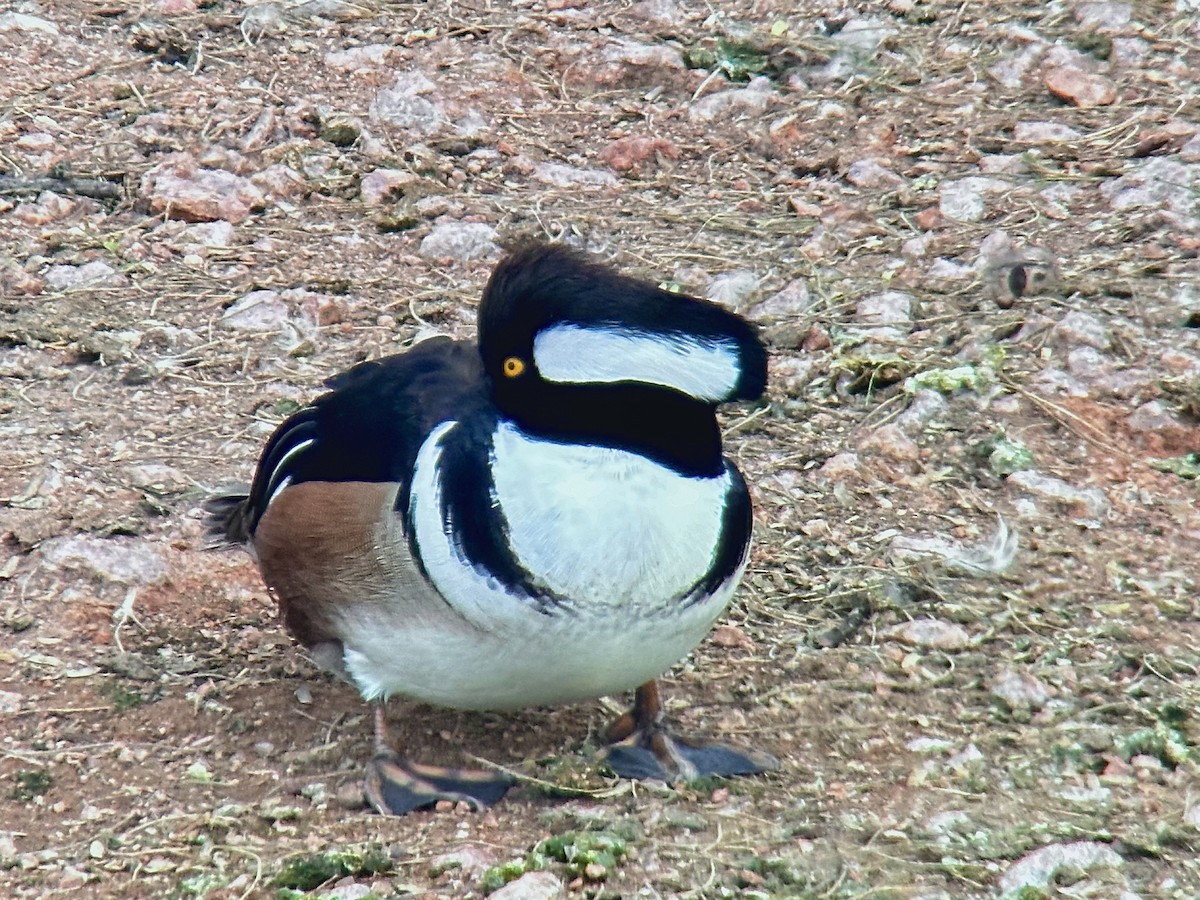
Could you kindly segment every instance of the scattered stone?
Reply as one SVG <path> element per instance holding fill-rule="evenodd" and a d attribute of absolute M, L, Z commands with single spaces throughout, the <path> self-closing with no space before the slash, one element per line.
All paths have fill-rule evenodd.
<path fill-rule="evenodd" d="M 1192 216 L 1195 212 L 1198 202 L 1191 188 L 1197 176 L 1193 167 L 1169 158 L 1152 158 L 1130 173 L 1119 178 L 1102 183 L 1099 189 L 1102 194 L 1107 197 L 1113 209 L 1117 211 L 1142 207 L 1164 209 L 1183 215 Z"/>
<path fill-rule="evenodd" d="M 415 137 L 425 137 L 439 130 L 446 120 L 439 104 L 422 96 L 435 90 L 434 82 L 418 71 L 409 71 L 398 75 L 390 88 L 382 89 L 371 102 L 369 113 L 372 120 L 392 125 Z"/>
<path fill-rule="evenodd" d="M 971 176 L 961 179 L 943 182 L 939 189 L 939 212 L 948 219 L 964 222 L 980 221 L 984 216 L 986 209 L 985 195 L 1003 192 L 1010 189 L 1008 182 L 994 178 L 982 176 Z"/>
<path fill-rule="evenodd" d="M 1124 863 L 1123 858 L 1107 844 L 1096 842 L 1081 841 L 1067 844 L 1056 844 L 1038 849 L 1016 861 L 1005 871 L 1000 880 L 1000 888 L 1007 894 L 1019 892 L 1024 888 L 1045 889 L 1051 886 L 1057 874 L 1063 869 L 1087 872 L 1093 869 L 1102 867 L 1121 868 Z"/>
<path fill-rule="evenodd" d="M 214 222 L 198 223 L 190 226 L 186 233 L 189 239 L 206 247 L 217 248 L 229 248 L 233 243 L 236 228 L 230 223 L 222 219 Z"/>
<path fill-rule="evenodd" d="M 740 628 L 728 625 L 722 625 L 714 628 L 710 635 L 710 640 L 718 646 L 729 649 L 735 648 L 749 650 L 755 649 L 754 641 Z"/>
<path fill-rule="evenodd" d="M 16 692 L 0 690 L 0 714 L 9 714 L 19 712 L 21 708 L 23 700 L 23 696 Z M 0 861 L 2 861 L 4 848 L 0 847 Z"/>
<path fill-rule="evenodd" d="M 1079 140 L 1083 137 L 1080 132 L 1068 125 L 1056 122 L 1018 122 L 1014 128 L 1013 138 L 1017 141 L 1030 144 L 1051 143 Z"/>
<path fill-rule="evenodd" d="M 895 640 L 913 646 L 929 649 L 952 651 L 962 650 L 969 646 L 970 640 L 969 633 L 960 625 L 942 620 L 925 618 L 908 621 L 883 630 L 880 634 L 881 638 Z"/>
<path fill-rule="evenodd" d="M 1007 477 L 1007 482 L 1016 486 L 1029 493 L 1042 498 L 1064 504 L 1090 524 L 1100 521 L 1107 515 L 1110 507 L 1109 501 L 1102 490 L 1098 488 L 1079 489 L 1062 480 L 1031 469 L 1015 472 Z"/>
<path fill-rule="evenodd" d="M 705 296 L 709 300 L 740 312 L 747 303 L 747 299 L 755 295 L 758 289 L 759 280 L 752 271 L 737 269 L 715 276 L 709 284 Z"/>
<path fill-rule="evenodd" d="M 414 208 L 418 214 L 425 218 L 434 218 L 452 213 L 457 209 L 461 211 L 461 206 L 456 206 L 455 202 L 449 197 L 444 195 L 433 195 L 426 197 L 422 197 L 414 203 Z"/>
<path fill-rule="evenodd" d="M 322 900 L 326 898 L 330 900 L 365 900 L 365 898 L 373 898 L 378 896 L 373 890 L 371 885 L 354 881 L 353 877 L 347 876 L 330 887 L 323 888 L 320 893 Z"/>
<path fill-rule="evenodd" d="M 1087 30 L 1105 32 L 1120 31 L 1130 23 L 1132 16 L 1132 7 L 1128 2 L 1087 2 L 1079 4 L 1072 10 L 1077 21 Z"/>
<path fill-rule="evenodd" d="M 262 208 L 265 204 L 264 194 L 247 179 L 224 170 L 201 168 L 192 157 L 186 154 L 173 154 L 170 158 L 146 172 L 141 181 L 141 191 L 149 200 L 151 212 L 155 214 L 165 213 L 168 217 L 193 222 L 224 220 L 236 224 L 245 221 L 254 210 Z"/>
<path fill-rule="evenodd" d="M 61 290 L 85 286 L 95 286 L 100 284 L 119 285 L 127 283 L 125 277 L 118 274 L 114 268 L 101 260 L 95 260 L 80 266 L 66 265 L 51 266 L 44 274 L 45 284 L 51 288 Z"/>
<path fill-rule="evenodd" d="M 559 163 L 542 162 L 533 168 L 532 177 L 539 181 L 560 188 L 608 188 L 617 186 L 618 180 L 611 172 L 594 169 L 582 169 Z"/>
<path fill-rule="evenodd" d="M 828 458 L 818 471 L 823 477 L 834 480 L 838 480 L 853 475 L 858 475 L 860 468 L 860 461 L 858 455 L 852 452 L 843 452 Z"/>
<path fill-rule="evenodd" d="M 858 444 L 858 451 L 869 451 L 884 458 L 899 462 L 916 462 L 920 457 L 920 448 L 896 423 L 889 423 L 871 431 Z"/>
<path fill-rule="evenodd" d="M 852 184 L 861 188 L 900 187 L 905 183 L 903 178 L 881 163 L 878 159 L 868 158 L 853 162 L 847 169 L 846 180 Z"/>
<path fill-rule="evenodd" d="M 1115 102 L 1117 95 L 1115 84 L 1104 76 L 1093 74 L 1069 67 L 1054 67 L 1046 70 L 1043 74 L 1043 81 L 1050 92 L 1055 96 L 1082 108 L 1110 105 Z"/>
<path fill-rule="evenodd" d="M 58 36 L 59 30 L 55 24 L 47 20 L 35 16 L 14 12 L 7 12 L 0 15 L 0 32 L 7 31 L 20 31 L 27 32 L 36 31 Z"/>
<path fill-rule="evenodd" d="M 198 8 L 199 4 L 199 0 L 157 0 L 156 9 L 161 15 L 180 15 L 195 12 Z"/>
<path fill-rule="evenodd" d="M 886 39 L 899 33 L 896 26 L 887 20 L 879 17 L 864 16 L 851 18 L 832 38 L 833 42 L 844 50 L 854 54 L 865 56 L 873 55 Z"/>
<path fill-rule="evenodd" d="M 289 316 L 289 305 L 281 299 L 279 292 L 272 290 L 257 290 L 243 296 L 223 312 L 220 320 L 221 324 L 231 329 L 254 332 L 274 332 L 282 328 Z"/>
<path fill-rule="evenodd" d="M 810 311 L 812 306 L 812 298 L 805 279 L 797 278 L 789 282 L 779 291 L 760 303 L 756 304 L 749 312 L 750 317 L 759 321 L 771 321 L 804 314 Z"/>
<path fill-rule="evenodd" d="M 50 538 L 38 546 L 42 557 L 52 563 L 66 568 L 83 569 L 107 581 L 133 585 L 161 583 L 166 580 L 168 570 L 164 557 L 155 544 L 123 538 L 103 538 L 90 535 L 74 535 Z"/>
<path fill-rule="evenodd" d="M 1073 347 L 1083 345 L 1102 351 L 1110 348 L 1112 344 L 1112 335 L 1108 328 L 1093 315 L 1079 311 L 1070 311 L 1051 329 L 1051 338 L 1063 346 Z"/>
<path fill-rule="evenodd" d="M 498 234 L 495 229 L 485 223 L 468 223 L 451 221 L 436 224 L 431 232 L 423 239 L 419 249 L 420 255 L 428 259 L 441 259 L 448 258 L 461 261 L 491 257 L 499 253 L 499 247 L 495 242 Z"/>
<path fill-rule="evenodd" d="M 675 143 L 667 139 L 645 136 L 629 136 L 616 140 L 598 153 L 598 158 L 616 172 L 625 173 L 631 172 L 640 173 L 648 162 L 662 158 L 673 160 L 680 158 L 681 151 Z"/>
<path fill-rule="evenodd" d="M 430 859 L 429 870 L 431 876 L 435 877 L 447 871 L 456 870 L 470 880 L 477 880 L 492 866 L 496 865 L 498 857 L 495 850 L 484 846 L 469 844 L 438 855 Z"/>
<path fill-rule="evenodd" d="M 68 219 L 78 208 L 79 202 L 50 191 L 44 191 L 39 195 L 36 203 L 21 203 L 10 213 L 13 219 L 28 225 L 39 226 Z"/>
<path fill-rule="evenodd" d="M 127 467 L 125 471 L 130 484 L 136 487 L 152 489 L 161 493 L 181 493 L 192 484 L 184 472 L 167 464 L 155 462 L 148 462 Z"/>
<path fill-rule="evenodd" d="M 1021 88 L 1025 78 L 1042 56 L 1045 48 L 1038 43 L 1024 48 L 1021 52 L 1005 58 L 994 64 L 987 69 L 987 74 L 1004 87 L 1014 91 Z"/>
<path fill-rule="evenodd" d="M 1113 65 L 1131 69 L 1140 68 L 1144 63 L 1145 58 L 1151 49 L 1151 44 L 1142 37 L 1115 37 L 1112 42 L 1112 51 L 1110 55 L 1110 61 Z"/>
<path fill-rule="evenodd" d="M 901 291 L 886 291 L 860 299 L 856 307 L 855 319 L 860 325 L 870 326 L 865 335 L 873 339 L 898 343 L 911 328 L 913 301 L 912 295 Z"/>
<path fill-rule="evenodd" d="M 566 890 L 561 880 L 551 872 L 543 871 L 528 872 L 489 895 L 490 900 L 557 900 L 566 896 Z"/>
<path fill-rule="evenodd" d="M 953 747 L 953 742 L 947 739 L 928 736 L 920 736 L 910 740 L 904 747 L 911 752 L 926 754 L 942 754 Z"/>
<path fill-rule="evenodd" d="M 337 71 L 356 74 L 376 69 L 385 63 L 392 48 L 385 44 L 373 44 L 350 48 L 340 51 L 332 51 L 325 54 L 324 61 L 326 66 Z"/>
<path fill-rule="evenodd" d="M 241 32 L 248 40 L 255 41 L 259 40 L 266 36 L 282 34 L 289 27 L 282 3 L 275 2 L 264 2 L 254 4 L 247 9 L 243 16 L 241 24 Z"/>
<path fill-rule="evenodd" d="M 1173 415 L 1160 400 L 1152 400 L 1141 405 L 1125 419 L 1130 429 L 1139 432 L 1176 433 L 1181 435 L 1186 434 L 1189 430 L 1180 420 Z"/>
<path fill-rule="evenodd" d="M 397 198 L 405 188 L 419 181 L 419 177 L 411 172 L 393 169 L 376 169 L 363 177 L 360 184 L 360 195 L 365 206 L 377 206 Z"/>
<path fill-rule="evenodd" d="M 930 424 L 946 418 L 949 411 L 949 403 L 943 393 L 936 390 L 924 388 L 916 391 L 910 399 L 907 408 L 896 418 L 896 424 L 908 434 L 920 434 Z"/>
<path fill-rule="evenodd" d="M 718 119 L 727 120 L 743 114 L 762 114 L 777 96 L 770 79 L 759 77 L 752 80 L 747 87 L 731 89 L 705 96 L 692 103 L 688 111 L 689 121 L 701 123 L 711 122 Z"/>
<path fill-rule="evenodd" d="M 679 49 L 662 42 L 644 43 L 632 38 L 619 38 L 606 43 L 600 51 L 598 60 L 588 60 L 587 65 L 581 65 L 576 77 L 585 77 L 588 82 L 597 86 L 619 86 L 626 88 L 635 85 L 648 86 L 674 80 L 687 70 Z M 580 53 L 578 47 L 572 47 L 572 55 Z"/>
<path fill-rule="evenodd" d="M 270 199 L 275 200 L 294 197 L 307 193 L 310 189 L 308 183 L 303 175 L 291 167 L 281 164 L 274 164 L 250 177 L 251 183 L 264 191 Z"/>
<path fill-rule="evenodd" d="M 349 810 L 357 810 L 366 807 L 368 803 L 364 790 L 363 782 L 358 780 L 341 783 L 334 792 L 334 803 L 341 808 Z"/>
<path fill-rule="evenodd" d="M 1012 710 L 1036 710 L 1041 708 L 1049 701 L 1053 694 L 1050 688 L 1038 678 L 1029 674 L 1019 672 L 1011 668 L 1004 668 L 1000 673 L 988 682 L 988 688 L 992 694 L 1001 700 Z"/>
<path fill-rule="evenodd" d="M 771 366 L 771 377 L 773 382 L 779 384 L 785 395 L 795 397 L 801 396 L 813 381 L 817 362 L 811 358 L 801 358 L 794 356 L 774 357 Z"/>
<path fill-rule="evenodd" d="M 977 163 L 980 171 L 986 175 L 1021 175 L 1028 172 L 1029 166 L 1020 154 L 995 154 L 982 156 Z"/>

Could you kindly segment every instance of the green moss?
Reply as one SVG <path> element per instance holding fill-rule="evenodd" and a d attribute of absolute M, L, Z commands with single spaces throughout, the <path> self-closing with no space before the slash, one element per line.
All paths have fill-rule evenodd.
<path fill-rule="evenodd" d="M 348 147 L 354 144 L 359 138 L 359 130 L 354 126 L 345 122 L 332 122 L 321 126 L 320 137 L 324 140 L 340 147 Z"/>
<path fill-rule="evenodd" d="M 988 466 L 995 475 L 1002 477 L 1021 471 L 1033 468 L 1035 464 L 1034 456 L 1027 446 L 1021 441 L 1010 438 L 1002 431 L 970 448 L 974 455 L 980 459 L 987 462 Z"/>
<path fill-rule="evenodd" d="M 391 871 L 393 866 L 391 858 L 379 847 L 371 846 L 341 850 L 295 857 L 285 862 L 281 870 L 274 880 L 274 884 L 280 888 L 310 891 L 332 880 L 348 876 L 357 877 L 374 875 Z"/>
<path fill-rule="evenodd" d="M 592 883 L 603 882 L 628 855 L 628 845 L 626 840 L 609 831 L 568 831 L 541 841 L 521 860 L 509 861 L 490 868 L 483 875 L 480 887 L 486 893 L 490 893 L 529 872 L 561 867 L 569 879 L 580 878 Z"/>
<path fill-rule="evenodd" d="M 491 893 L 523 875 L 540 867 L 529 865 L 529 860 L 518 860 L 507 862 L 488 868 L 482 877 L 481 888 L 485 893 Z"/>
<path fill-rule="evenodd" d="M 552 860 L 565 864 L 567 872 L 571 877 L 581 877 L 593 881 L 603 881 L 627 855 L 628 851 L 626 842 L 612 833 L 603 831 L 590 832 L 569 832 L 549 838 L 536 845 L 530 856 L 534 861 Z"/>
<path fill-rule="evenodd" d="M 112 682 L 104 687 L 102 691 L 111 701 L 116 711 L 124 711 L 137 708 L 146 703 L 146 697 L 139 691 L 127 687 L 117 682 Z"/>
<path fill-rule="evenodd" d="M 1174 474 L 1182 478 L 1191 480 L 1200 478 L 1200 453 L 1190 453 L 1183 456 L 1153 459 L 1149 460 L 1149 465 L 1157 470 Z"/>
<path fill-rule="evenodd" d="M 854 394 L 870 394 L 878 390 L 908 379 L 910 381 L 915 368 L 914 363 L 898 355 L 861 353 L 852 353 L 837 358 L 832 365 L 832 372 L 843 392 Z"/>
<path fill-rule="evenodd" d="M 12 790 L 10 796 L 19 802 L 28 802 L 47 793 L 53 784 L 53 779 L 49 772 L 43 769 L 22 770 L 15 773 L 16 786 Z"/>
<path fill-rule="evenodd" d="M 931 389 L 946 394 L 952 394 L 962 390 L 980 391 L 994 380 L 994 374 L 989 368 L 969 365 L 950 368 L 940 368 L 930 369 L 916 374 L 907 379 L 904 386 L 906 392 L 911 394 L 923 389 Z"/>

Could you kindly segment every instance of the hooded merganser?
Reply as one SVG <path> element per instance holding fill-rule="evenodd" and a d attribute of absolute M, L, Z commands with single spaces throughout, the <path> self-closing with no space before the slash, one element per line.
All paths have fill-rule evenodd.
<path fill-rule="evenodd" d="M 403 813 L 447 798 L 485 805 L 499 799 L 512 782 L 493 774 L 412 763 L 389 745 L 382 704 L 392 694 L 459 709 L 498 710 L 579 701 L 636 688 L 635 704 L 609 730 L 608 764 L 621 777 L 661 779 L 757 773 L 777 765 L 767 754 L 676 737 L 664 726 L 655 678 L 698 645 L 728 604 L 746 563 L 751 531 L 751 500 L 742 476 L 723 454 L 715 409 L 720 403 L 758 398 L 766 386 L 766 353 L 751 325 L 720 307 L 625 276 L 563 245 L 529 244 L 501 260 L 488 283 L 478 312 L 478 344 L 433 337 L 398 355 L 360 364 L 326 382 L 331 390 L 280 424 L 261 455 L 249 494 L 219 496 L 206 503 L 209 532 L 220 545 L 246 544 L 280 607 L 285 624 L 319 664 L 348 678 L 375 707 L 376 753 L 367 778 L 367 797 L 380 812 Z"/>

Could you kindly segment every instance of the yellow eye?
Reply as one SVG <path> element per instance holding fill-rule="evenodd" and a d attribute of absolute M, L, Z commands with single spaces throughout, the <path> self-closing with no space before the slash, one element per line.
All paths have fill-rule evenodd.
<path fill-rule="evenodd" d="M 509 378 L 515 378 L 521 375 L 525 371 L 526 365 L 522 359 L 516 356 L 510 356 L 503 361 L 502 368 L 503 374 Z"/>

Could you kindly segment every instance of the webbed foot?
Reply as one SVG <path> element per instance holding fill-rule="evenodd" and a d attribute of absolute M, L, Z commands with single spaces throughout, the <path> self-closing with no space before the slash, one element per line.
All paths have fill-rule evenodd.
<path fill-rule="evenodd" d="M 618 776 L 632 779 L 672 781 L 688 781 L 707 776 L 738 776 L 758 774 L 779 769 L 779 761 L 766 752 L 700 739 L 673 735 L 664 721 L 656 683 L 651 681 L 637 690 L 633 709 L 616 720 L 608 731 L 609 746 L 604 759 Z"/>
<path fill-rule="evenodd" d="M 385 815 L 403 815 L 413 811 L 433 806 L 443 800 L 466 803 L 477 812 L 501 799 L 514 782 L 503 775 L 482 770 L 459 769 L 415 763 L 396 753 L 384 752 L 376 755 L 368 765 L 365 786 L 366 799 L 376 811 Z"/>
<path fill-rule="evenodd" d="M 367 800 L 376 811 L 384 815 L 403 815 L 413 811 L 433 806 L 444 800 L 455 803 L 464 802 L 477 812 L 500 800 L 513 784 L 513 780 L 501 774 L 482 770 L 452 768 L 416 763 L 394 750 L 389 741 L 383 704 L 379 703 L 374 708 L 375 740 L 375 755 L 368 765 L 364 787 Z"/>

